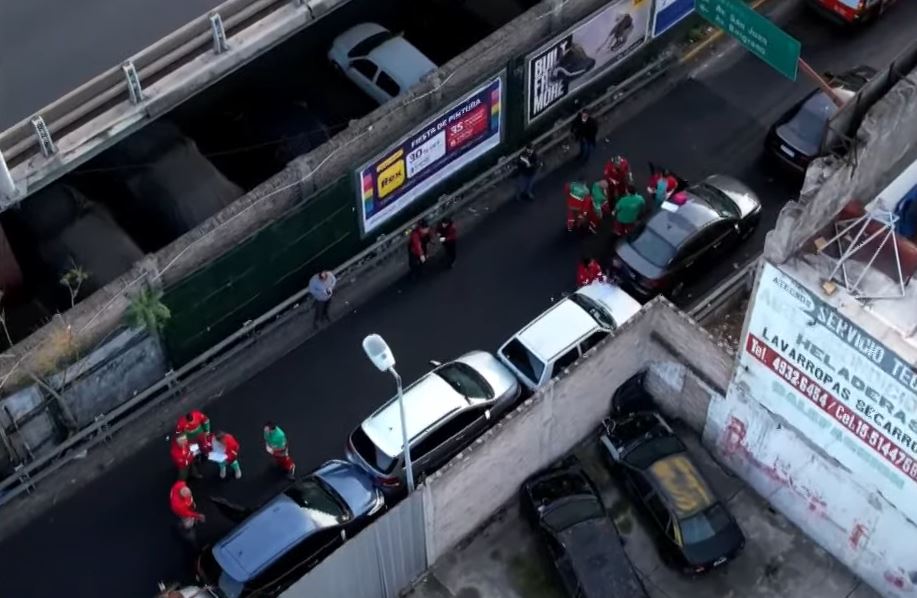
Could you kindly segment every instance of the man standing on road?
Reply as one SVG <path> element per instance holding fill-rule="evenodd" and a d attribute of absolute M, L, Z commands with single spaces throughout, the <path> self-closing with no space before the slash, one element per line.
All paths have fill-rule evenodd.
<path fill-rule="evenodd" d="M 419 222 L 412 230 L 409 236 L 408 244 L 409 266 L 412 278 L 416 280 L 423 274 L 424 266 L 427 260 L 428 248 L 431 236 L 428 222 L 424 219 Z"/>
<path fill-rule="evenodd" d="M 581 110 L 571 127 L 571 132 L 575 140 L 579 143 L 580 151 L 578 158 L 582 163 L 586 163 L 589 159 L 596 145 L 597 131 L 597 122 L 589 114 L 586 110 Z"/>
<path fill-rule="evenodd" d="M 527 144 L 517 159 L 517 188 L 516 199 L 523 199 L 527 201 L 534 201 L 533 188 L 534 180 L 539 168 L 538 156 L 534 148 L 531 144 Z"/>
<path fill-rule="evenodd" d="M 264 424 L 264 438 L 266 451 L 274 458 L 275 462 L 287 475 L 291 480 L 295 478 L 295 464 L 289 454 L 289 449 L 286 437 L 284 431 L 274 423 L 269 421 Z"/>
<path fill-rule="evenodd" d="M 232 434 L 220 431 L 215 436 L 215 442 L 218 442 L 222 447 L 226 457 L 224 461 L 219 462 L 219 474 L 221 479 L 225 479 L 228 467 L 233 470 L 235 479 L 240 479 L 242 475 L 240 464 L 238 458 L 240 447 L 238 442 Z"/>
<path fill-rule="evenodd" d="M 446 267 L 451 269 L 456 261 L 457 230 L 455 225 L 451 218 L 445 217 L 438 224 L 436 230 L 438 238 L 444 250 L 446 258 Z"/>
<path fill-rule="evenodd" d="M 200 478 L 201 476 L 196 467 L 194 456 L 191 451 L 187 437 L 183 435 L 174 435 L 170 449 L 170 455 L 178 470 L 178 479 L 182 481 L 186 481 L 189 475 L 196 478 Z"/>
<path fill-rule="evenodd" d="M 190 444 L 198 444 L 201 456 L 206 456 L 210 449 L 210 420 L 202 411 L 194 410 L 181 417 L 177 423 L 175 431 L 176 435 L 181 435 L 185 436 Z"/>
<path fill-rule="evenodd" d="M 170 505 L 174 515 L 179 518 L 180 528 L 184 535 L 189 541 L 196 542 L 196 536 L 195 529 L 196 525 L 205 522 L 205 516 L 196 510 L 196 505 L 191 490 L 184 481 L 179 480 L 174 483 L 170 492 Z"/>
<path fill-rule="evenodd" d="M 614 225 L 614 234 L 620 237 L 625 236 L 631 232 L 643 214 L 647 204 L 641 194 L 636 193 L 632 185 L 628 190 L 627 194 L 624 195 L 616 202 L 614 212 L 615 216 Z"/>
<path fill-rule="evenodd" d="M 322 271 L 312 276 L 309 282 L 308 289 L 316 303 L 313 325 L 318 326 L 322 322 L 330 322 L 329 310 L 333 292 L 337 282 L 334 274 L 329 271 Z"/>

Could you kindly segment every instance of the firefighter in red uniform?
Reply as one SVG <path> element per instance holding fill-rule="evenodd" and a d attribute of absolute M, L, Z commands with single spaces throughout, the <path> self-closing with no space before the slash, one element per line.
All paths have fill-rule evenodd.
<path fill-rule="evenodd" d="M 170 449 L 170 455 L 178 470 L 178 476 L 179 480 L 183 481 L 187 480 L 189 474 L 196 478 L 201 477 L 196 466 L 194 456 L 191 451 L 188 439 L 183 435 L 174 435 Z"/>
<path fill-rule="evenodd" d="M 608 182 L 609 195 L 609 199 L 613 202 L 626 193 L 628 186 L 633 183 L 632 173 L 628 162 L 623 156 L 615 156 L 607 162 L 604 168 L 603 175 L 604 180 Z"/>
<path fill-rule="evenodd" d="M 233 435 L 225 432 L 217 432 L 215 436 L 215 440 L 223 446 L 226 457 L 225 461 L 219 463 L 219 474 L 221 479 L 225 479 L 228 467 L 232 469 L 236 479 L 240 479 L 242 475 L 241 467 L 238 458 L 240 447 L 239 443 Z"/>
<path fill-rule="evenodd" d="M 190 444 L 197 444 L 203 456 L 210 450 L 211 437 L 210 439 L 210 421 L 208 417 L 200 411 L 194 410 L 181 417 L 178 421 L 175 430 L 175 434 L 185 436 Z"/>
<path fill-rule="evenodd" d="M 594 218 L 591 214 L 594 212 L 592 199 L 589 188 L 586 184 L 579 182 L 572 182 L 565 185 L 566 200 L 567 208 L 567 219 L 566 224 L 568 232 L 572 232 L 575 228 L 588 227 L 591 232 L 595 232 L 593 224 Z"/>
<path fill-rule="evenodd" d="M 606 277 L 600 265 L 594 258 L 583 257 L 577 267 L 577 289 L 596 282 L 606 282 Z"/>
<path fill-rule="evenodd" d="M 179 480 L 174 483 L 170 492 L 170 504 L 172 512 L 179 520 L 180 528 L 187 538 L 192 541 L 197 540 L 194 531 L 195 526 L 205 521 L 205 516 L 197 511 L 195 502 L 190 489 L 184 481 Z"/>
<path fill-rule="evenodd" d="M 415 279 L 420 277 L 423 273 L 428 256 L 428 248 L 431 238 L 431 232 L 428 222 L 424 219 L 419 222 L 410 232 L 408 240 L 408 248 L 409 266 L 411 277 Z"/>

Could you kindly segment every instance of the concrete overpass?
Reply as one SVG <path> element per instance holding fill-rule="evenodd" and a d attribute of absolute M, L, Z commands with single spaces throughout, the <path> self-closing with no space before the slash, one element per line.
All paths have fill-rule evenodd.
<path fill-rule="evenodd" d="M 157 5 L 154 11 L 140 5 L 143 0 L 129 0 L 110 6 L 97 0 L 88 5 L 62 11 L 68 18 L 55 18 L 55 23 L 65 23 L 52 28 L 38 21 L 43 12 L 60 15 L 59 0 L 39 0 L 22 7 L 5 9 L 0 35 L 5 50 L 0 67 L 5 90 L 9 72 L 13 84 L 29 87 L 14 103 L 5 97 L 13 95 L 7 90 L 0 98 L 3 117 L 27 116 L 0 134 L 0 212 L 5 210 L 39 189 L 46 186 L 161 115 L 283 41 L 348 0 L 228 0 L 133 55 L 121 65 L 110 68 L 40 110 L 31 113 L 31 101 L 43 102 L 127 55 L 141 45 L 188 18 L 217 4 L 216 0 L 184 2 L 181 8 Z M 73 65 L 54 62 L 70 55 Z M 66 76 L 55 77 L 59 70 L 67 71 Z M 136 15 L 143 15 L 142 24 L 136 23 Z M 158 13 L 147 18 L 147 12 Z"/>

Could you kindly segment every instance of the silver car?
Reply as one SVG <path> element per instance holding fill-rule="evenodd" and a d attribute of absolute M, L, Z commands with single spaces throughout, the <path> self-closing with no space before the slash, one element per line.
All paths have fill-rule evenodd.
<path fill-rule="evenodd" d="M 373 23 L 363 23 L 355 26 L 336 37 L 328 53 L 329 60 L 354 83 L 381 105 L 416 85 L 424 75 L 437 70 L 437 65 L 404 38 L 389 31 L 380 25 Z"/>
<path fill-rule="evenodd" d="M 443 365 L 433 361 L 435 368 L 404 390 L 406 425 L 410 444 L 414 475 L 418 482 L 447 462 L 515 403 L 521 393 L 521 387 L 513 374 L 490 353 L 475 350 Z M 369 417 L 351 433 L 347 448 L 347 458 L 370 473 L 388 497 L 397 496 L 403 491 L 405 480 L 403 447 L 398 400 L 395 396 Z"/>

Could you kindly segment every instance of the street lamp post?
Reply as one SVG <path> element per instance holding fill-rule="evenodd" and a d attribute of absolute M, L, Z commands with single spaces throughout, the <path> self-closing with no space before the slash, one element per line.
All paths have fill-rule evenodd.
<path fill-rule="evenodd" d="M 414 481 L 408 434 L 406 424 L 406 417 L 403 396 L 402 379 L 395 369 L 395 359 L 385 340 L 379 334 L 370 334 L 364 338 L 362 345 L 365 353 L 376 367 L 381 371 L 391 373 L 396 383 L 400 417 L 405 466 L 407 490 L 410 495 L 414 490 Z"/>

